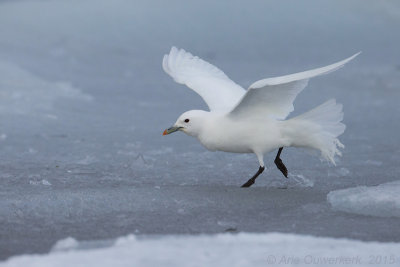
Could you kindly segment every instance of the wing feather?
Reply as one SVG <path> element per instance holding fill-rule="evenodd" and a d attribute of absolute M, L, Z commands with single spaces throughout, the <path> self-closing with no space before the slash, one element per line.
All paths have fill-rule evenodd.
<path fill-rule="evenodd" d="M 200 58 L 189 53 L 182 49 L 177 49 L 176 47 L 172 47 L 170 53 L 164 56 L 162 64 L 164 71 L 172 77 L 178 84 L 184 84 L 200 95 L 212 111 L 229 111 L 239 101 L 246 91 L 234 82 L 222 71 L 216 67 Z"/>
<path fill-rule="evenodd" d="M 293 103 L 298 94 L 306 87 L 310 78 L 329 73 L 342 67 L 348 62 L 357 56 L 359 52 L 351 57 L 336 63 L 323 67 L 311 70 L 283 76 L 265 79 L 256 82 L 251 85 L 245 94 L 238 103 L 228 115 L 232 117 L 242 117 L 248 119 L 258 119 L 262 120 L 267 117 L 271 117 L 283 120 L 294 110 Z"/>

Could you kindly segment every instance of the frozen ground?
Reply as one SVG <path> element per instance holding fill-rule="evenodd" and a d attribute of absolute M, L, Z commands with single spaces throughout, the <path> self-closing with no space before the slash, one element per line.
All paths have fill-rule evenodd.
<path fill-rule="evenodd" d="M 78 1 L 0 1 L 0 259 L 23 253 L 46 253 L 59 240 L 70 236 L 78 240 L 97 240 L 112 239 L 129 234 L 186 234 L 234 232 L 280 232 L 331 237 L 341 237 L 372 241 L 400 241 L 399 218 L 360 215 L 333 209 L 327 201 L 327 194 L 331 191 L 360 186 L 373 186 L 399 180 L 400 145 L 399 141 L 400 37 L 397 33 L 400 26 L 400 4 L 396 1 L 286 1 L 282 3 L 264 1 L 234 2 L 199 1 L 189 5 L 184 1 L 156 1 L 90 0 Z M 175 84 L 161 69 L 162 55 L 170 50 L 171 45 L 182 47 L 217 65 L 239 84 L 246 86 L 260 78 L 291 73 L 325 65 L 347 57 L 361 50 L 362 54 L 348 66 L 332 74 L 314 79 L 294 103 L 297 115 L 333 97 L 344 104 L 346 131 L 340 140 L 347 146 L 337 167 L 327 165 L 301 151 L 285 149 L 282 157 L 291 174 L 287 181 L 273 165 L 274 155 L 267 155 L 267 170 L 248 191 L 238 187 L 258 169 L 256 158 L 251 155 L 238 155 L 208 152 L 193 139 L 180 133 L 165 137 L 160 134 L 185 110 L 206 107 L 200 97 L 182 86 Z"/>
<path fill-rule="evenodd" d="M 230 234 L 187 236 L 171 236 L 139 238 L 133 235 L 122 237 L 105 247 L 99 248 L 90 248 L 90 244 L 82 244 L 71 238 L 63 240 L 56 244 L 51 253 L 43 256 L 37 255 L 20 256 L 12 258 L 0 265 L 5 267 L 34 266 L 42 267 L 81 266 L 111 266 L 115 267 L 126 266 L 216 266 L 224 267 L 261 266 L 349 266 L 394 266 L 400 264 L 400 258 L 398 254 L 400 243 L 363 242 L 344 239 L 321 238 L 291 234 L 272 233 L 264 234 L 257 234 L 241 233 L 236 235 Z"/>

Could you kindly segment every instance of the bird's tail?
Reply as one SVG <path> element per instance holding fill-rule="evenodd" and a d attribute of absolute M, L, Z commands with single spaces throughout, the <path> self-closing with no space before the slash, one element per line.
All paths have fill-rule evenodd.
<path fill-rule="evenodd" d="M 293 118 L 287 121 L 288 136 L 291 141 L 291 145 L 293 146 L 309 148 L 319 150 L 323 159 L 325 159 L 335 165 L 335 155 L 341 156 L 340 148 L 344 148 L 344 145 L 337 139 L 344 131 L 346 127 L 341 121 L 343 120 L 342 104 L 337 104 L 335 99 L 331 99 L 317 107 L 303 114 Z"/>

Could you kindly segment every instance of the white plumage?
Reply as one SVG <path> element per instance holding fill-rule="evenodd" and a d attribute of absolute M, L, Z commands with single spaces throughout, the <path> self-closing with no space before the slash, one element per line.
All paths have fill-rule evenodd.
<path fill-rule="evenodd" d="M 177 48 L 172 47 L 169 55 L 165 55 L 163 59 L 163 70 L 170 75 L 177 83 L 184 84 L 193 90 L 201 96 L 207 104 L 211 111 L 223 110 L 227 110 L 232 108 L 246 92 L 243 88 L 228 78 L 226 74 L 211 64 L 199 58 L 194 56 L 182 49 L 178 50 Z"/>
<path fill-rule="evenodd" d="M 223 72 L 209 63 L 183 50 L 172 47 L 171 52 L 163 57 L 163 69 L 178 83 L 186 85 L 200 95 L 208 105 L 210 111 L 193 110 L 184 113 L 179 117 L 174 126 L 166 130 L 164 135 L 179 130 L 197 138 L 207 149 L 239 153 L 256 153 L 260 164 L 260 170 L 255 176 L 253 181 L 264 169 L 263 155 L 275 149 L 292 146 L 309 148 L 321 151 L 321 157 L 335 164 L 335 155 L 341 155 L 339 148 L 344 147 L 338 139 L 345 129 L 345 125 L 341 122 L 343 118 L 342 106 L 332 99 L 317 107 L 301 115 L 285 121 L 288 114 L 294 110 L 293 103 L 296 97 L 307 85 L 310 78 L 331 72 L 340 68 L 360 53 L 339 62 L 320 68 L 288 75 L 260 80 L 252 84 L 247 91 L 233 81 Z M 279 169 L 287 176 L 281 168 L 276 162 Z M 276 158 L 280 161 L 279 156 L 282 148 Z"/>

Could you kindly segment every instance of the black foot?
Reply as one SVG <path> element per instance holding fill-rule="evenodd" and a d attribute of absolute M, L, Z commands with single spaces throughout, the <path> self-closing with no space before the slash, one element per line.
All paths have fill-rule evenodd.
<path fill-rule="evenodd" d="M 280 170 L 285 177 L 288 178 L 288 171 L 286 167 L 280 158 L 280 155 L 283 149 L 283 147 L 281 147 L 280 149 L 279 147 L 278 153 L 274 161 L 274 162 L 279 170 Z"/>
<path fill-rule="evenodd" d="M 286 167 L 280 158 L 276 159 L 274 160 L 276 161 L 274 161 L 277 167 L 287 179 L 288 177 L 288 171 Z"/>
<path fill-rule="evenodd" d="M 252 178 L 250 179 L 240 187 L 245 188 L 249 187 L 255 183 L 255 179 Z"/>
<path fill-rule="evenodd" d="M 249 187 L 254 184 L 257 177 L 264 171 L 265 167 L 261 167 L 260 165 L 259 169 L 255 175 L 251 178 L 244 184 L 240 187 Z"/>

